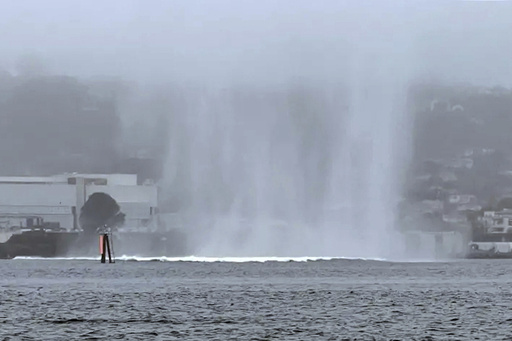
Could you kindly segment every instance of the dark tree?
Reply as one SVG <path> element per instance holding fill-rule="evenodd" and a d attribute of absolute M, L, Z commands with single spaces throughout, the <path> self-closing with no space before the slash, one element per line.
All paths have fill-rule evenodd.
<path fill-rule="evenodd" d="M 80 225 L 85 232 L 90 234 L 95 233 L 98 228 L 105 227 L 116 227 L 122 225 L 125 219 L 125 214 L 121 212 L 118 203 L 110 195 L 100 192 L 92 194 L 81 209 L 81 211 L 79 219 Z"/>

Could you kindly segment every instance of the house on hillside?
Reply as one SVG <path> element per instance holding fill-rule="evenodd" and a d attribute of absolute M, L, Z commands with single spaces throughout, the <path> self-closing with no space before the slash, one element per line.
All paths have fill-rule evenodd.
<path fill-rule="evenodd" d="M 484 212 L 483 223 L 484 227 L 487 231 L 487 233 L 512 233 L 512 209 L 505 209 L 501 211 L 488 211 Z"/>
<path fill-rule="evenodd" d="M 477 197 L 475 195 L 465 194 L 453 194 L 448 196 L 446 206 L 448 210 L 455 210 L 460 212 L 465 211 L 480 211 L 482 208 L 478 201 Z"/>

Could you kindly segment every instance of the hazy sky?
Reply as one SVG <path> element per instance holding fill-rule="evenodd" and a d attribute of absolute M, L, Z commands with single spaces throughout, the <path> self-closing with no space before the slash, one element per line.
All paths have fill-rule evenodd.
<path fill-rule="evenodd" d="M 113 75 L 141 81 L 170 81 L 214 82 L 219 81 L 276 82 L 297 78 L 335 80 L 342 77 L 355 51 L 361 47 L 371 48 L 376 58 L 389 58 L 385 50 L 396 47 L 404 65 L 421 77 L 478 83 L 512 85 L 512 69 L 510 59 L 512 52 L 512 2 L 457 2 L 365 1 L 346 1 L 256 0 L 252 1 L 146 0 L 91 1 L 49 0 L 3 0 L 0 4 L 0 66 L 13 70 L 18 55 L 30 53 L 43 57 L 52 71 L 82 76 Z"/>

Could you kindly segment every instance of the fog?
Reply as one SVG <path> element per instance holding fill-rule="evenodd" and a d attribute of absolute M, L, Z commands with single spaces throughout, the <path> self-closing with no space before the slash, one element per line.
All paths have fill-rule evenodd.
<path fill-rule="evenodd" d="M 7 1 L 0 4 L 0 67 L 13 79 L 65 74 L 87 85 L 90 91 L 116 107 L 106 113 L 116 113 L 121 122 L 121 138 L 111 142 L 126 154 L 151 144 L 161 165 L 162 209 L 179 215 L 188 232 L 193 252 L 205 256 L 266 255 L 387 257 L 404 246 L 395 232 L 398 219 L 396 210 L 405 190 L 405 177 L 418 148 L 413 148 L 416 103 L 412 103 L 409 90 L 414 84 L 471 84 L 475 86 L 512 86 L 512 70 L 508 61 L 512 47 L 512 3 L 370 1 L 363 3 L 351 1 L 111 1 L 104 3 L 57 1 Z M 29 110 L 7 101 L 6 111 Z M 88 149 L 92 153 L 99 153 L 97 145 Z"/>
<path fill-rule="evenodd" d="M 305 77 L 320 80 L 338 80 L 343 64 L 362 37 L 355 33 L 363 23 L 366 36 L 378 31 L 385 38 L 400 32 L 405 32 L 415 37 L 411 60 L 415 65 L 415 74 L 422 77 L 493 84 L 510 84 L 511 72 L 507 60 L 512 44 L 512 39 L 508 34 L 512 25 L 510 21 L 511 4 L 487 2 L 443 2 L 369 1 L 363 4 L 353 1 L 323 1 L 318 3 L 309 1 L 153 1 L 149 4 L 143 1 L 115 1 L 99 4 L 64 1 L 4 1 L 0 6 L 1 62 L 5 67 L 13 69 L 17 59 L 21 54 L 34 53 L 44 59 L 53 72 L 86 77 L 93 75 L 114 75 L 142 82 L 188 81 L 204 83 L 241 82 L 283 82 L 292 78 Z"/>

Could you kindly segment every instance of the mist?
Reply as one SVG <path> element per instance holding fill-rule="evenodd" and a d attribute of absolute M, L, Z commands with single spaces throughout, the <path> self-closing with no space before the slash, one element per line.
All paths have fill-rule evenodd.
<path fill-rule="evenodd" d="M 382 34 L 381 41 L 399 32 L 413 35 L 413 49 L 410 61 L 414 64 L 416 77 L 506 85 L 510 83 L 510 70 L 506 67 L 512 39 L 507 34 L 511 27 L 509 16 L 512 6 L 507 3 L 463 3 L 390 1 L 386 2 L 371 1 L 361 4 L 354 1 L 326 1 L 319 3 L 304 1 L 214 1 L 152 1 L 150 5 L 142 1 L 112 1 L 99 5 L 61 1 L 27 1 L 2 3 L 0 31 L 3 37 L 0 46 L 3 52 L 0 60 L 6 69 L 14 69 L 18 56 L 31 52 L 41 57 L 53 72 L 85 77 L 96 75 L 124 77 L 139 82 L 187 82 L 217 84 L 237 82 L 283 82 L 301 77 L 324 81 L 338 81 L 344 66 L 355 46 L 364 41 L 361 31 L 368 37 L 375 33 Z"/>
<path fill-rule="evenodd" d="M 61 75 L 76 78 L 105 98 L 98 83 L 123 84 L 123 90 L 106 86 L 123 131 L 112 142 L 127 155 L 149 146 L 161 165 L 162 209 L 178 215 L 188 229 L 193 252 L 205 255 L 244 255 L 385 256 L 403 246 L 394 233 L 397 222 L 396 210 L 405 186 L 403 179 L 413 158 L 414 120 L 409 87 L 420 82 L 482 86 L 512 86 L 512 69 L 508 66 L 512 43 L 510 35 L 512 7 L 509 3 L 377 2 L 244 1 L 112 1 L 102 4 L 61 1 L 19 1 L 2 3 L 0 14 L 1 49 L 0 66 L 11 78 Z"/>

